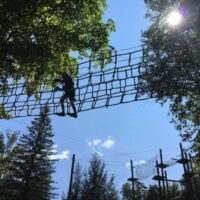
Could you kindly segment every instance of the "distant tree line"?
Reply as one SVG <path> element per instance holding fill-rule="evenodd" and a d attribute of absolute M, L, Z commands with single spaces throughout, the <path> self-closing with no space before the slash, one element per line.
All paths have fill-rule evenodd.
<path fill-rule="evenodd" d="M 161 195 L 159 191 L 159 187 L 156 184 L 145 187 L 141 182 L 135 182 L 134 194 L 132 188 L 132 184 L 129 182 L 124 183 L 121 188 L 119 193 L 116 188 L 114 181 L 114 177 L 112 174 L 111 178 L 108 178 L 108 174 L 105 168 L 105 163 L 101 160 L 99 156 L 95 154 L 91 159 L 89 167 L 87 171 L 83 171 L 80 164 L 78 163 L 75 168 L 72 187 L 71 196 L 63 195 L 62 200 L 105 200 L 148 200 L 159 200 L 163 198 L 163 193 L 164 189 L 161 187 Z M 167 199 L 172 200 L 174 199 L 187 200 L 188 194 L 187 186 L 183 177 L 181 184 L 173 183 L 168 183 Z M 195 195 L 193 200 L 198 200 L 199 194 L 199 190 L 196 188 L 199 188 L 200 183 L 199 179 L 195 181 L 194 191 Z"/>

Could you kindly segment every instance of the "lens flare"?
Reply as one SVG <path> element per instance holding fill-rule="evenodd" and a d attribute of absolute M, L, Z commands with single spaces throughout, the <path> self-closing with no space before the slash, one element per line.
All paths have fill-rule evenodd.
<path fill-rule="evenodd" d="M 182 15 L 177 11 L 172 11 L 167 18 L 167 21 L 170 26 L 176 26 L 181 23 L 182 19 Z"/>

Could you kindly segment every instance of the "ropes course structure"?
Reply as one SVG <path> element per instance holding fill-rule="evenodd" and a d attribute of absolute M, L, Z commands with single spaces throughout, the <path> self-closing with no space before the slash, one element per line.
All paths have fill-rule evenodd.
<path fill-rule="evenodd" d="M 155 156 L 149 160 L 146 161 L 146 162 L 139 165 L 136 165 L 135 168 L 136 176 L 139 180 L 140 181 L 147 179 L 155 175 L 156 175 L 157 171 L 156 170 L 156 160 L 158 160 L 158 155 Z M 172 159 L 167 160 L 165 163 L 168 167 L 173 167 L 171 166 L 177 165 L 177 161 L 176 160 L 172 158 Z"/>
<path fill-rule="evenodd" d="M 77 113 L 94 109 L 113 106 L 121 104 L 148 99 L 153 97 L 149 95 L 140 95 L 140 87 L 141 77 L 144 71 L 148 66 L 143 61 L 146 54 L 144 47 L 138 47 L 131 51 L 129 49 L 122 51 L 113 51 L 110 58 L 109 56 L 110 62 L 106 63 L 109 58 L 103 58 L 100 62 L 100 66 L 94 67 L 96 60 L 90 60 L 80 63 L 76 67 L 79 72 L 77 77 L 74 79 L 76 96 L 75 94 L 76 101 L 75 104 L 77 111 Z M 53 80 L 49 80 L 49 83 L 42 83 L 38 91 L 34 91 L 33 95 L 28 95 L 25 89 L 25 84 L 22 79 L 18 84 L 8 84 L 8 88 L 6 94 L 2 92 L 0 95 L 0 104 L 10 116 L 10 118 L 14 118 L 30 116 L 38 116 L 42 108 L 44 108 L 47 104 L 50 109 L 50 114 L 57 114 L 61 109 L 60 100 L 63 94 L 63 91 L 56 91 L 52 85 L 48 90 L 47 88 L 47 84 L 51 84 Z M 69 100 L 65 100 L 66 115 L 71 112 L 71 108 Z M 4 86 L 2 83 L 0 86 L 0 92 Z"/>

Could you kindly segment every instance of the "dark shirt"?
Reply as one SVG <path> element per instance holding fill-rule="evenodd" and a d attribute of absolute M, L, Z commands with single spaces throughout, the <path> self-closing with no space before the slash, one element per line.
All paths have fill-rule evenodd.
<path fill-rule="evenodd" d="M 62 81 L 61 79 L 61 82 L 63 90 L 67 91 L 70 90 L 74 90 L 74 83 L 72 79 L 69 75 L 66 75 L 63 79 Z"/>

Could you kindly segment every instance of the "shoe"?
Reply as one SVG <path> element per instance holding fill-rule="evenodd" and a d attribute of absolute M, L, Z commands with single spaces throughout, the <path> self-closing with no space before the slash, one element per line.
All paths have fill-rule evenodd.
<path fill-rule="evenodd" d="M 63 112 L 59 113 L 56 113 L 56 115 L 61 116 L 65 116 L 65 113 Z"/>
<path fill-rule="evenodd" d="M 68 115 L 72 117 L 77 118 L 77 114 L 75 113 L 68 113 Z"/>

